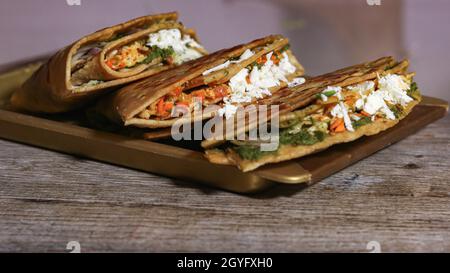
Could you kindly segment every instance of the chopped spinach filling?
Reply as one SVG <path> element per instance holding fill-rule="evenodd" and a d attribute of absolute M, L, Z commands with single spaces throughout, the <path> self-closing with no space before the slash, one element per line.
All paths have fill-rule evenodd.
<path fill-rule="evenodd" d="M 410 87 L 411 88 L 407 90 L 407 95 L 415 99 L 416 100 L 420 99 L 421 96 L 416 82 L 412 82 Z"/>
<path fill-rule="evenodd" d="M 255 66 L 259 69 L 261 69 L 263 67 L 264 63 L 259 63 L 256 61 L 250 64 L 246 67 L 247 69 L 252 70 Z M 279 50 L 277 51 L 279 55 L 286 51 L 290 48 L 290 44 L 287 44 Z M 241 57 L 234 57 L 229 60 L 232 60 L 238 59 Z"/>
<path fill-rule="evenodd" d="M 286 45 L 279 50 L 280 53 L 282 53 L 290 49 L 290 44 L 288 44 Z"/>
<path fill-rule="evenodd" d="M 158 58 L 160 58 L 164 61 L 165 60 L 169 57 L 174 55 L 175 53 L 174 49 L 170 46 L 167 48 L 162 49 L 157 46 L 153 46 L 151 47 L 151 51 L 149 54 L 141 63 L 145 63 L 146 64 L 150 63 L 154 60 Z"/>
<path fill-rule="evenodd" d="M 303 129 L 298 133 L 293 134 L 289 133 L 289 129 L 285 129 L 280 132 L 279 141 L 280 145 L 312 145 L 319 142 L 323 141 L 327 135 L 321 131 L 316 131 L 312 133 L 309 132 L 305 129 Z M 261 148 L 259 146 L 245 145 L 233 147 L 233 149 L 242 159 L 249 160 L 256 160 L 260 158 L 265 155 L 276 153 L 278 151 L 261 151 Z"/>
<path fill-rule="evenodd" d="M 385 67 L 385 71 L 389 70 L 393 68 L 399 64 L 397 62 L 392 65 L 387 66 Z"/>
<path fill-rule="evenodd" d="M 295 134 L 293 134 L 289 133 L 289 130 L 284 130 L 280 132 L 280 138 L 279 140 L 280 144 L 287 145 L 289 144 L 294 145 L 312 145 L 318 142 L 323 141 L 325 137 L 325 133 L 321 131 L 315 131 L 312 133 L 308 132 L 306 129 L 302 129 L 301 131 Z"/>
<path fill-rule="evenodd" d="M 336 94 L 336 91 L 328 91 L 324 92 L 316 94 L 316 98 L 319 99 L 321 98 L 321 95 L 323 95 L 327 97 L 330 97 Z"/>
<path fill-rule="evenodd" d="M 315 126 L 315 121 L 311 119 L 307 126 L 303 127 L 297 132 L 293 133 L 293 128 L 299 124 L 303 119 L 292 119 L 294 120 L 285 121 L 282 126 L 284 129 L 280 130 L 279 141 L 280 145 L 312 145 L 322 141 L 327 137 L 327 133 L 320 129 L 312 132 L 309 130 L 310 126 Z M 269 154 L 277 153 L 279 151 L 261 151 L 260 146 L 248 145 L 243 145 L 241 146 L 235 146 L 232 148 L 242 159 L 249 160 L 257 160 L 262 157 Z M 368 124 L 372 123 L 372 118 L 364 116 L 357 120 L 352 121 L 353 128 L 356 129 Z M 421 95 L 415 82 L 413 82 L 407 92 L 409 96 L 415 99 L 419 99 Z M 404 110 L 402 106 L 398 105 L 393 105 L 389 107 L 397 119 L 404 115 Z M 337 92 L 333 91 L 321 93 L 328 97 L 332 96 Z M 393 68 L 391 67 L 386 67 L 386 70 Z M 320 93 L 315 96 L 320 97 Z M 256 62 L 251 66 L 256 65 Z"/>
<path fill-rule="evenodd" d="M 249 160 L 256 160 L 260 158 L 265 155 L 271 154 L 277 152 L 275 151 L 262 151 L 260 147 L 258 146 L 245 145 L 243 146 L 238 146 L 233 148 L 233 149 L 242 159 Z"/>
<path fill-rule="evenodd" d="M 255 61 L 255 62 L 252 63 L 246 67 L 247 69 L 251 71 L 255 66 L 259 69 L 261 69 L 264 64 L 260 63 L 259 63 Z"/>
<path fill-rule="evenodd" d="M 404 115 L 404 111 L 402 107 L 398 105 L 393 105 L 389 107 L 389 108 L 393 113 L 396 119 L 397 119 Z"/>
<path fill-rule="evenodd" d="M 356 121 L 356 120 L 352 122 L 352 125 L 354 129 L 356 129 L 360 127 L 371 123 L 372 121 L 370 117 L 364 117 L 360 118 L 360 119 Z"/>

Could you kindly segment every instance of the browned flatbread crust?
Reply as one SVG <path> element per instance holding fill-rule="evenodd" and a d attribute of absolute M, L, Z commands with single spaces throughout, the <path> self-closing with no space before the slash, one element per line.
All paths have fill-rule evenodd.
<path fill-rule="evenodd" d="M 147 140 L 153 140 L 164 139 L 168 138 L 172 135 L 171 128 L 165 128 L 161 129 L 157 129 L 149 131 L 143 134 L 142 137 L 143 138 Z"/>
<path fill-rule="evenodd" d="M 242 44 L 228 49 L 221 50 L 211 54 L 189 62 L 162 73 L 157 74 L 127 86 L 118 91 L 99 103 L 99 110 L 111 119 L 129 125 L 147 128 L 160 128 L 169 127 L 182 118 L 175 118 L 167 120 L 161 120 L 143 119 L 136 116 L 148 107 L 153 102 L 177 88 L 183 88 L 184 85 L 189 83 L 189 87 L 201 86 L 201 85 L 225 82 L 244 67 L 248 66 L 261 56 L 271 51 L 280 49 L 288 44 L 288 39 L 278 35 L 274 35 L 259 39 L 246 44 Z M 205 76 L 202 75 L 203 72 L 219 65 L 234 57 L 239 57 L 246 50 L 264 46 L 268 46 L 248 59 L 237 64 L 230 65 L 227 69 L 227 74 L 223 71 L 217 71 Z M 297 74 L 302 76 L 304 69 L 294 58 L 293 60 L 294 64 L 297 68 Z M 214 111 L 206 115 L 203 115 L 202 119 L 206 119 L 214 116 Z M 190 119 L 186 119 L 185 122 L 190 122 L 195 120 Z"/>
<path fill-rule="evenodd" d="M 245 172 L 250 171 L 269 163 L 275 163 L 289 160 L 301 157 L 324 150 L 336 144 L 344 143 L 353 141 L 363 136 L 369 136 L 377 134 L 394 126 L 401 120 L 408 115 L 411 111 L 420 101 L 415 100 L 409 104 L 406 108 L 403 116 L 398 119 L 390 120 L 381 118 L 359 128 L 353 132 L 347 131 L 330 136 L 327 137 L 322 141 L 312 145 L 301 145 L 297 146 L 293 145 L 282 145 L 276 153 L 265 155 L 257 160 L 246 160 L 241 158 L 237 153 L 230 149 L 226 150 L 226 157 L 228 158 L 228 162 L 236 165 L 241 170 Z M 215 154 L 216 158 L 207 156 L 208 159 L 213 158 L 215 162 L 219 162 L 219 155 Z"/>
<path fill-rule="evenodd" d="M 85 45 L 98 42 L 110 40 L 118 34 L 134 28 L 144 28 L 147 32 L 146 28 L 159 29 L 160 25 L 168 25 L 180 26 L 176 22 L 178 16 L 176 12 L 168 13 L 141 17 L 121 24 L 103 29 L 82 38 L 71 45 L 62 49 L 55 54 L 32 75 L 24 84 L 21 89 L 15 92 L 11 99 L 11 103 L 14 108 L 27 111 L 53 113 L 63 112 L 75 109 L 84 105 L 99 95 L 118 86 L 146 77 L 168 68 L 170 66 L 163 66 L 146 70 L 142 73 L 120 74 L 113 72 L 100 61 L 91 63 L 91 69 L 97 72 L 89 70 L 85 73 L 101 73 L 107 79 L 113 79 L 96 85 L 90 86 L 74 86 L 71 82 L 71 60 L 79 48 Z M 143 33 L 141 31 L 126 36 L 115 41 L 112 46 L 124 43 L 135 38 Z M 187 29 L 185 31 L 193 34 L 193 30 Z M 108 45 L 105 49 L 109 50 Z"/>
<path fill-rule="evenodd" d="M 407 59 L 398 63 L 391 57 L 384 57 L 377 60 L 352 66 L 319 76 L 308 78 L 304 84 L 291 88 L 285 88 L 277 92 L 271 96 L 258 101 L 259 105 L 278 105 L 280 109 L 278 115 L 282 115 L 309 104 L 316 98 L 314 96 L 328 86 L 339 86 L 343 87 L 355 84 L 361 82 L 374 79 L 380 74 L 384 72 L 395 73 L 403 73 L 407 68 L 409 63 Z M 231 139 L 233 133 L 236 135 L 254 128 L 258 123 L 249 124 L 246 120 L 246 126 L 238 127 L 236 131 L 222 137 L 222 139 Z M 206 149 L 213 148 L 225 142 L 222 140 L 208 139 L 201 142 L 202 147 Z M 266 120 L 270 121 L 271 115 L 269 111 Z"/>
<path fill-rule="evenodd" d="M 205 154 L 204 155 L 208 160 L 210 162 L 215 164 L 226 165 L 234 165 L 234 161 L 233 161 L 228 157 L 226 152 L 224 150 L 218 149 L 207 149 L 209 150 L 205 150 Z"/>
<path fill-rule="evenodd" d="M 181 33 L 186 34 L 187 31 L 181 23 L 174 21 L 162 21 L 152 25 L 145 29 L 116 40 L 111 42 L 103 48 L 103 50 L 91 60 L 81 69 L 72 74 L 71 79 L 71 84 L 76 85 L 88 81 L 93 78 L 107 80 L 109 81 L 122 78 L 129 78 L 139 74 L 139 78 L 143 78 L 154 74 L 158 72 L 176 66 L 166 64 L 159 66 L 155 66 L 160 63 L 161 59 L 156 59 L 149 63 L 143 63 L 135 66 L 135 67 L 124 70 L 117 71 L 110 68 L 104 61 L 109 53 L 116 49 L 138 40 L 147 38 L 149 34 L 157 32 L 163 29 L 178 29 Z M 197 49 L 204 54 L 208 53 L 202 49 Z"/>
<path fill-rule="evenodd" d="M 315 100 L 315 95 L 328 86 L 339 86 L 343 87 L 360 83 L 366 81 L 376 79 L 378 75 L 384 73 L 405 74 L 409 64 L 408 59 L 397 63 L 392 57 L 385 57 L 375 61 L 357 65 L 342 69 L 319 76 L 307 79 L 305 84 L 292 88 L 288 88 L 281 90 L 272 96 L 262 100 L 258 103 L 265 104 L 278 104 L 280 107 L 280 120 L 295 117 L 294 110 L 309 104 Z M 225 141 L 211 140 L 203 141 L 202 146 L 206 148 L 205 156 L 210 162 L 218 164 L 235 165 L 245 172 L 253 170 L 265 164 L 279 162 L 301 157 L 313 153 L 323 150 L 333 145 L 341 143 L 353 141 L 363 136 L 368 136 L 377 134 L 394 126 L 409 113 L 421 100 L 414 100 L 404 110 L 402 116 L 396 120 L 378 119 L 372 123 L 362 126 L 353 132 L 347 131 L 330 136 L 328 136 L 322 141 L 312 145 L 282 145 L 277 152 L 265 154 L 259 160 L 246 160 L 241 158 L 233 149 L 229 148 L 225 150 L 215 149 L 210 148 L 215 146 Z M 259 124 L 256 123 L 241 127 L 241 132 Z M 267 116 L 267 120 L 270 120 L 270 116 Z M 415 73 L 411 73 L 407 75 L 412 75 Z"/>

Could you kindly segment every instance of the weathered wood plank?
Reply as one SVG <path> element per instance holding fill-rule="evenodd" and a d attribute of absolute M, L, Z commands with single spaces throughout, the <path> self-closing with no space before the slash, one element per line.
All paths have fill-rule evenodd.
<path fill-rule="evenodd" d="M 311 187 L 304 189 L 294 186 L 277 187 L 256 195 L 243 196 L 110 165 L 91 161 L 6 141 L 0 141 L 0 251 L 65 251 L 65 244 L 71 240 L 79 240 L 83 251 L 359 251 L 366 252 L 366 243 L 373 240 L 379 241 L 383 251 L 450 251 L 450 119 L 448 116 L 416 134 L 354 165 Z"/>

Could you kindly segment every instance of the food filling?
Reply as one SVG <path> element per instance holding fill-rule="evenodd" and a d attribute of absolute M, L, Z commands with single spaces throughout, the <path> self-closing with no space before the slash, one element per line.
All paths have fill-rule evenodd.
<path fill-rule="evenodd" d="M 286 51 L 281 50 L 279 51 L 273 51 L 259 58 L 252 64 L 241 70 L 226 83 L 212 86 L 201 86 L 187 92 L 180 87 L 151 104 L 148 108 L 139 114 L 140 118 L 166 119 L 170 117 L 171 112 L 174 106 L 181 106 L 186 107 L 192 110 L 196 102 L 201 102 L 202 107 L 217 103 L 221 103 L 221 108 L 217 114 L 230 118 L 235 114 L 239 104 L 252 102 L 253 100 L 272 95 L 268 88 L 279 86 L 283 84 L 293 86 L 304 83 L 304 78 L 295 78 L 290 81 L 288 79 L 289 75 L 293 74 L 297 69 L 290 61 Z M 234 63 L 238 63 L 255 55 L 251 50 L 247 50 L 238 58 L 230 60 L 216 67 L 205 71 L 204 75 L 223 69 Z"/>
<path fill-rule="evenodd" d="M 178 65 L 187 61 L 201 57 L 202 53 L 196 49 L 203 48 L 192 38 L 186 34 L 182 34 L 179 29 L 164 29 L 155 33 L 151 33 L 148 38 L 137 41 L 113 51 L 107 55 L 105 62 L 110 68 L 117 71 L 122 69 L 131 68 L 139 64 L 147 64 L 157 60 L 164 63 Z"/>
<path fill-rule="evenodd" d="M 89 61 L 94 57 L 99 54 L 106 45 L 111 42 L 119 39 L 127 35 L 130 35 L 139 31 L 145 29 L 141 27 L 133 27 L 123 32 L 117 33 L 113 37 L 106 41 L 102 41 L 89 44 L 82 46 L 72 58 L 71 68 L 71 72 L 74 73 L 81 68 Z"/>
<path fill-rule="evenodd" d="M 403 116 L 405 108 L 414 100 L 420 100 L 420 95 L 416 83 L 412 81 L 410 76 L 406 76 L 394 74 L 388 74 L 373 81 L 368 81 L 352 86 L 345 87 L 333 86 L 328 87 L 318 94 L 313 104 L 304 109 L 297 112 L 297 118 L 280 122 L 279 146 L 288 145 L 312 145 L 322 141 L 327 137 L 339 134 L 347 131 L 352 132 L 379 119 L 395 120 Z M 260 146 L 248 141 L 231 147 L 242 159 L 256 160 L 268 153 L 274 153 L 278 151 L 261 151 Z"/>
<path fill-rule="evenodd" d="M 141 64 L 157 65 L 166 64 L 180 64 L 200 57 L 205 54 L 205 50 L 193 38 L 186 34 L 182 34 L 179 29 L 164 29 L 155 33 L 151 33 L 146 37 L 116 49 L 107 54 L 104 61 L 107 66 L 113 70 L 119 72 L 131 69 Z M 104 82 L 103 77 L 98 75 L 94 76 L 90 76 L 88 72 L 91 61 L 100 54 L 107 44 L 126 35 L 131 34 L 141 29 L 132 29 L 127 32 L 118 34 L 109 40 L 90 44 L 81 47 L 73 57 L 71 62 L 72 84 L 78 86 L 93 86 Z"/>

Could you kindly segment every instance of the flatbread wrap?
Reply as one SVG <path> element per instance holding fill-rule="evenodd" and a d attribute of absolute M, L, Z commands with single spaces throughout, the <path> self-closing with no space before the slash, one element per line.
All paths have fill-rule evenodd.
<path fill-rule="evenodd" d="M 194 111 L 195 101 L 200 102 L 200 106 L 204 109 L 212 105 L 218 106 L 217 111 L 205 111 L 199 119 L 208 119 L 215 115 L 230 115 L 230 105 L 252 103 L 262 98 L 272 95 L 285 86 L 301 83 L 304 70 L 289 48 L 289 40 L 279 35 L 273 35 L 227 49 L 224 49 L 182 65 L 144 79 L 124 87 L 106 98 L 99 101 L 97 108 L 99 112 L 113 120 L 128 126 L 133 126 L 145 128 L 169 128 L 176 122 L 191 122 L 196 119 L 191 117 L 173 115 L 173 108 L 178 107 L 183 107 L 189 112 Z M 247 89 L 253 88 L 251 92 Z"/>
<path fill-rule="evenodd" d="M 350 67 L 320 76 L 310 78 L 302 85 L 296 88 L 298 92 L 286 92 L 294 95 L 278 98 L 271 103 L 284 103 L 292 106 L 289 111 L 280 113 L 279 122 L 278 149 L 271 151 L 264 151 L 260 149 L 261 142 L 252 140 L 203 143 L 208 148 L 205 152 L 206 158 L 213 163 L 235 165 L 244 172 L 253 170 L 266 164 L 289 160 L 305 156 L 328 148 L 333 145 L 352 141 L 364 136 L 375 135 L 394 126 L 412 111 L 413 107 L 421 101 L 421 95 L 413 79 L 414 73 L 408 73 L 408 60 L 397 62 L 391 57 L 386 57 L 378 60 Z M 308 102 L 300 108 L 295 108 L 295 102 L 299 97 Z M 216 147 L 211 144 L 220 145 Z"/>
<path fill-rule="evenodd" d="M 114 26 L 103 29 L 84 37 L 59 51 L 37 70 L 11 98 L 11 105 L 19 109 L 34 112 L 56 113 L 69 111 L 81 107 L 97 96 L 118 86 L 150 76 L 154 74 L 207 54 L 204 48 L 199 44 L 195 32 L 191 29 L 186 28 L 179 22 L 177 12 L 145 16 Z"/>

